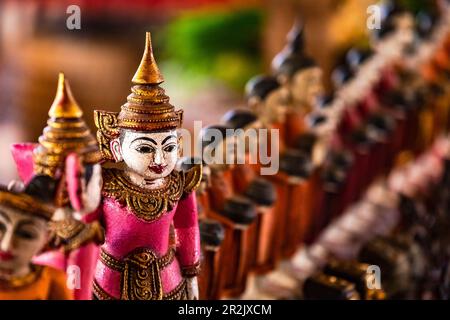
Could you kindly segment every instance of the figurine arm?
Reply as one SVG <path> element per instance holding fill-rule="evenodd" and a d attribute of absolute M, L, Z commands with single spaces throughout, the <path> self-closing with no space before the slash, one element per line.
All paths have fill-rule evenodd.
<path fill-rule="evenodd" d="M 68 195 L 72 207 L 80 217 L 95 211 L 100 204 L 101 198 L 101 193 L 103 181 L 102 180 L 102 174 L 101 165 L 97 164 L 90 166 L 91 172 L 90 177 L 87 179 L 85 175 L 87 168 L 82 162 L 82 158 L 76 153 L 72 153 L 67 156 L 65 163 L 65 172 Z"/>
<path fill-rule="evenodd" d="M 174 218 L 174 224 L 177 241 L 177 256 L 182 270 L 183 276 L 188 278 L 196 276 L 199 272 L 200 256 L 200 238 L 198 224 L 198 216 L 195 192 L 191 192 L 183 197 L 179 202 Z"/>

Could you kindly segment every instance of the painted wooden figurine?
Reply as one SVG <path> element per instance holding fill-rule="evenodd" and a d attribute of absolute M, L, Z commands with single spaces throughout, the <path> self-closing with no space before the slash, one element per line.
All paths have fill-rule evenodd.
<path fill-rule="evenodd" d="M 200 235 L 202 251 L 201 260 L 201 272 L 198 277 L 199 297 L 202 300 L 215 300 L 219 299 L 222 288 L 223 278 L 223 265 L 222 258 L 223 254 L 222 245 L 225 235 L 225 227 L 218 221 L 211 218 L 214 214 L 210 205 L 208 190 L 210 183 L 210 168 L 206 163 L 202 163 L 202 177 L 201 182 L 196 191 Z M 193 158 L 185 157 L 180 162 L 180 167 L 185 171 L 190 170 L 196 163 Z"/>
<path fill-rule="evenodd" d="M 177 171 L 175 167 L 181 152 L 177 130 L 182 125 L 182 110 L 177 111 L 169 102 L 169 98 L 160 86 L 164 80 L 155 62 L 152 51 L 150 33 L 147 33 L 145 51 L 140 65 L 132 81 L 133 86 L 125 104 L 121 108 L 121 112 L 95 111 L 95 120 L 98 130 L 98 139 L 101 151 L 105 160 L 118 163 L 118 168 L 103 168 L 103 179 L 102 202 L 100 208 L 93 216 L 103 223 L 105 230 L 105 242 L 101 247 L 100 258 L 97 264 L 94 282 L 94 294 L 97 299 L 146 300 L 177 299 L 198 299 L 197 276 L 199 271 L 200 243 L 195 191 L 201 180 L 201 165 L 197 165 L 187 172 Z"/>
<path fill-rule="evenodd" d="M 201 137 L 203 154 L 203 158 L 211 170 L 210 184 L 207 189 L 210 208 L 207 214 L 208 218 L 212 218 L 222 223 L 225 230 L 225 234 L 221 249 L 222 253 L 221 261 L 234 261 L 234 263 L 223 264 L 220 271 L 220 283 L 219 296 L 224 297 L 237 297 L 246 291 L 248 273 L 250 269 L 256 240 L 254 236 L 256 227 L 255 222 L 257 215 L 255 204 L 242 194 L 237 193 L 233 179 L 233 166 L 235 168 L 234 147 L 236 139 L 233 133 L 229 131 L 230 127 L 222 125 L 212 125 L 202 129 Z M 232 163 L 225 161 L 230 159 Z"/>
<path fill-rule="evenodd" d="M 260 273 L 264 273 L 274 268 L 276 260 L 275 248 L 274 244 L 276 235 L 276 215 L 274 205 L 276 201 L 276 191 L 275 187 L 271 181 L 262 176 L 260 171 L 261 163 L 259 163 L 256 155 L 252 154 L 250 145 L 243 156 L 246 162 L 238 165 L 233 168 L 233 179 L 235 190 L 239 193 L 244 195 L 255 204 L 258 214 L 255 231 L 256 242 L 251 259 L 251 267 L 256 271 Z M 236 130 L 242 130 L 243 138 L 250 130 L 255 130 L 262 129 L 262 123 L 258 121 L 257 115 L 250 110 L 242 109 L 236 109 L 228 112 L 222 119 L 225 124 Z M 270 142 L 263 139 L 256 138 L 254 142 L 260 145 Z"/>
<path fill-rule="evenodd" d="M 213 219 L 202 219 L 199 223 L 202 247 L 202 257 L 201 272 L 199 276 L 199 285 L 200 299 L 205 300 L 216 300 L 220 298 L 219 294 L 220 292 L 222 278 L 220 270 L 223 265 L 221 245 L 224 239 L 225 233 L 223 225 L 219 222 Z"/>
<path fill-rule="evenodd" d="M 38 176 L 32 180 L 25 190 L 10 190 L 4 186 L 0 186 L 0 300 L 63 300 L 72 299 L 72 293 L 66 284 L 66 276 L 64 272 L 50 267 L 34 264 L 31 259 L 45 249 L 49 238 L 48 230 L 48 223 L 56 209 L 50 204 L 53 199 L 48 196 L 49 190 L 55 188 L 55 182 L 44 176 Z"/>
<path fill-rule="evenodd" d="M 285 235 L 289 223 L 289 203 L 290 189 L 297 184 L 305 176 L 304 168 L 301 164 L 305 163 L 305 156 L 287 149 L 287 132 L 285 124 L 288 111 L 287 101 L 288 97 L 288 92 L 274 76 L 260 76 L 253 77 L 247 84 L 246 91 L 249 106 L 253 109 L 258 118 L 252 126 L 262 126 L 262 128 L 273 129 L 278 130 L 278 141 L 272 141 L 276 138 L 269 134 L 268 149 L 276 143 L 276 150 L 269 150 L 272 158 L 276 157 L 280 159 L 280 170 L 276 175 L 265 176 L 275 186 L 277 197 L 274 209 L 277 221 L 275 234 L 281 234 Z M 280 259 L 283 242 L 284 237 L 277 237 L 273 245 L 272 266 Z M 260 168 L 256 165 L 256 169 Z"/>
<path fill-rule="evenodd" d="M 267 142 L 268 148 L 272 148 L 273 144 L 276 143 L 276 149 L 269 152 L 272 158 L 276 157 L 280 159 L 280 169 L 277 174 L 263 177 L 272 183 L 275 188 L 277 199 L 274 204 L 273 213 L 264 218 L 274 218 L 275 224 L 265 231 L 267 240 L 273 237 L 272 244 L 266 247 L 271 252 L 267 260 L 265 272 L 276 266 L 280 260 L 282 255 L 282 247 L 285 236 L 276 236 L 279 235 L 286 235 L 286 231 L 289 224 L 293 222 L 289 220 L 289 200 L 290 190 L 293 185 L 297 185 L 300 180 L 305 174 L 302 164 L 306 164 L 306 157 L 302 154 L 288 151 L 286 145 L 286 134 L 285 123 L 287 110 L 288 96 L 288 90 L 273 76 L 263 76 L 259 75 L 251 79 L 246 86 L 246 93 L 249 105 L 257 115 L 257 119 L 249 127 L 259 127 L 278 130 L 278 139 L 273 141 L 276 137 L 271 134 Z M 275 297 L 286 297 L 290 295 L 291 288 L 295 287 L 296 283 L 289 280 L 287 285 L 284 284 L 280 285 L 279 276 L 278 272 L 272 272 L 261 278 L 265 279 L 258 284 L 258 289 L 266 294 Z M 259 172 L 259 165 L 255 166 L 257 175 Z M 265 246 L 264 243 L 261 248 Z"/>
<path fill-rule="evenodd" d="M 289 91 L 290 102 L 286 118 L 285 126 L 287 146 L 303 154 L 306 159 L 303 166 L 305 174 L 301 176 L 301 182 L 290 187 L 289 194 L 289 219 L 282 247 L 283 257 L 287 258 L 293 255 L 300 242 L 304 240 L 307 227 L 312 219 L 311 215 L 312 201 L 314 197 L 315 181 L 318 177 L 317 172 L 312 170 L 313 149 L 317 141 L 315 136 L 308 133 L 307 115 L 314 110 L 317 99 L 323 94 L 322 77 L 322 71 L 315 61 L 305 53 L 303 29 L 299 29 L 293 43 L 302 43 L 280 62 L 276 73 L 279 81 Z"/>
<path fill-rule="evenodd" d="M 303 28 L 297 29 L 296 37 L 292 39 L 293 43 L 299 43 L 302 45 L 294 46 L 296 48 L 278 62 L 279 66 L 275 71 L 276 76 L 281 84 L 289 93 L 289 101 L 285 127 L 286 125 L 286 134 L 287 146 L 295 148 L 295 143 L 298 136 L 306 130 L 305 116 L 313 109 L 317 98 L 323 94 L 322 75 L 322 71 L 315 61 L 305 53 L 303 36 L 304 38 Z"/>
<path fill-rule="evenodd" d="M 92 263 L 97 259 L 96 243 L 100 244 L 103 240 L 103 230 L 98 222 L 87 223 L 77 220 L 75 216 L 89 213 L 97 209 L 100 202 L 101 188 L 101 168 L 99 164 L 100 157 L 97 142 L 82 117 L 83 113 L 73 96 L 68 82 L 63 73 L 59 77 L 56 96 L 49 112 L 49 119 L 38 143 L 17 143 L 12 146 L 12 152 L 19 175 L 26 185 L 36 176 L 44 176 L 55 181 L 57 186 L 55 194 L 50 194 L 55 208 L 55 212 L 49 225 L 51 233 L 49 245 L 54 249 L 34 258 L 34 262 L 54 267 L 64 271 L 72 265 L 76 265 L 80 271 L 80 286 L 76 286 L 74 293 L 74 299 L 90 299 L 92 295 L 90 290 L 93 273 Z"/>

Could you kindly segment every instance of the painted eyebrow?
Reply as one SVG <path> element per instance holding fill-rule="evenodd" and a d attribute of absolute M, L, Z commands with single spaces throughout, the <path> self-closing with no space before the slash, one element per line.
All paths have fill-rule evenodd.
<path fill-rule="evenodd" d="M 140 137 L 135 139 L 130 143 L 134 143 L 135 141 L 142 140 L 148 141 L 154 144 L 155 145 L 157 145 L 157 142 L 151 138 L 145 137 Z"/>
<path fill-rule="evenodd" d="M 11 219 L 6 215 L 6 213 L 0 210 L 0 216 L 5 220 L 7 221 L 5 222 L 11 223 Z"/>
<path fill-rule="evenodd" d="M 27 220 L 22 220 L 19 224 L 17 228 L 17 229 L 27 225 L 32 225 L 30 226 L 36 227 L 36 226 L 33 220 L 31 220 L 25 219 Z"/>
<path fill-rule="evenodd" d="M 172 138 L 175 138 L 176 140 L 176 136 L 175 135 L 171 135 L 167 137 L 162 141 L 162 145 L 166 144 L 164 143 L 166 142 Z"/>

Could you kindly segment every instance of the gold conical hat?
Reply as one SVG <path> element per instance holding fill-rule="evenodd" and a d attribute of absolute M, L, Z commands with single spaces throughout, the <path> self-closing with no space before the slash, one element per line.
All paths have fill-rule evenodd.
<path fill-rule="evenodd" d="M 24 192 L 20 192 L 10 191 L 6 186 L 0 185 L 0 205 L 6 206 L 23 212 L 32 216 L 38 216 L 47 220 L 51 219 L 55 210 L 55 208 L 50 204 L 46 203 L 34 196 L 29 195 Z"/>
<path fill-rule="evenodd" d="M 117 119 L 119 128 L 141 131 L 155 131 L 175 129 L 181 126 L 182 118 L 182 110 L 175 111 L 175 108 L 169 102 L 169 98 L 165 93 L 164 89 L 159 86 L 164 80 L 154 59 L 151 41 L 151 35 L 147 31 L 145 50 L 140 64 L 132 80 L 134 85 L 131 89 L 132 93 L 127 97 L 127 103 L 123 105 Z"/>
<path fill-rule="evenodd" d="M 49 119 L 43 133 L 39 138 L 39 145 L 34 152 L 35 170 L 35 174 L 45 174 L 54 177 L 57 175 L 58 169 L 63 169 L 65 158 L 69 153 L 74 152 L 80 155 L 85 163 L 93 164 L 98 162 L 100 157 L 96 140 L 82 118 L 83 113 L 73 96 L 68 82 L 65 78 L 64 74 L 60 72 L 56 96 L 49 112 Z"/>

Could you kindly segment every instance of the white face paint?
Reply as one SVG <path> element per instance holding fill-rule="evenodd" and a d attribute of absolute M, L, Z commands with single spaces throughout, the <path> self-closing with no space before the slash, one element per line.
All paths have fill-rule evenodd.
<path fill-rule="evenodd" d="M 157 180 L 168 176 L 175 168 L 179 155 L 179 142 L 176 130 L 160 132 L 138 132 L 129 130 L 125 130 L 120 134 L 124 135 L 121 139 L 117 139 L 112 142 L 113 153 L 117 160 L 123 160 L 127 167 L 126 171 L 147 181 Z"/>
<path fill-rule="evenodd" d="M 7 278 L 11 276 L 25 275 L 29 271 L 29 267 L 32 257 L 39 253 L 47 242 L 47 224 L 44 219 L 37 217 L 33 217 L 18 210 L 7 207 L 0 204 L 0 278 Z"/>
<path fill-rule="evenodd" d="M 317 97 L 323 94 L 324 89 L 322 83 L 322 70 L 318 67 L 313 67 L 298 71 L 292 78 L 290 87 L 289 87 L 294 104 L 303 108 L 307 107 L 312 108 L 315 104 Z"/>
<path fill-rule="evenodd" d="M 257 115 L 259 119 L 265 127 L 269 127 L 272 123 L 281 123 L 285 121 L 285 119 L 288 107 L 289 92 L 287 88 L 280 86 L 280 87 L 271 91 L 264 99 L 254 96 L 248 100 L 248 104 L 253 110 Z"/>
<path fill-rule="evenodd" d="M 276 89 L 269 93 L 265 99 L 263 109 L 261 113 L 261 116 L 265 122 L 269 124 L 274 123 L 284 123 L 287 111 L 287 104 L 289 92 L 285 87 L 280 86 L 278 89 Z"/>

